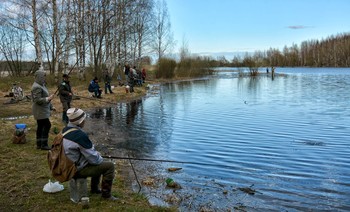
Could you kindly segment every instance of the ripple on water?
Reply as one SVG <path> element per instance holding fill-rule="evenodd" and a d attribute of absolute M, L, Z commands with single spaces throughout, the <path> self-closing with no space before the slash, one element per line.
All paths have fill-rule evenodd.
<path fill-rule="evenodd" d="M 349 137 L 350 109 L 347 104 L 350 97 L 350 75 L 326 75 L 322 69 L 322 77 L 313 72 L 288 76 L 276 77 L 273 81 L 269 78 L 258 79 L 229 77 L 174 85 L 170 84 L 161 88 L 159 95 L 150 97 L 144 101 L 132 125 L 123 126 L 127 145 L 133 151 L 137 151 L 150 157 L 190 162 L 176 165 L 184 168 L 178 173 L 161 173 L 160 176 L 171 176 L 185 186 L 175 193 L 185 195 L 189 193 L 188 200 L 180 203 L 188 207 L 189 202 L 194 206 L 211 205 L 218 210 L 243 208 L 248 211 L 345 211 L 350 208 L 349 198 L 350 194 L 350 160 Z M 257 192 L 252 196 L 237 189 L 252 186 Z M 227 190 L 229 194 L 223 194 L 223 190 Z M 163 164 L 167 166 L 174 164 Z"/>

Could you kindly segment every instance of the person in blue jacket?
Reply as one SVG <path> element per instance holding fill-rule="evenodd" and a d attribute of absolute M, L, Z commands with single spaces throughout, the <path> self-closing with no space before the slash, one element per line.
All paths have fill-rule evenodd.
<path fill-rule="evenodd" d="M 98 83 L 98 79 L 96 76 L 90 83 L 88 89 L 89 92 L 93 92 L 94 93 L 94 97 L 101 98 L 102 89 L 100 87 Z"/>

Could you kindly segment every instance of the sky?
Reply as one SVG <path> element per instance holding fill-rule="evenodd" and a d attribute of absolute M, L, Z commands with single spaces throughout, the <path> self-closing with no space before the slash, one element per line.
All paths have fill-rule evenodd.
<path fill-rule="evenodd" d="M 188 48 L 191 53 L 218 52 L 253 52 L 257 50 L 263 51 L 272 48 L 277 48 L 281 50 L 286 46 L 289 47 L 296 43 L 299 47 L 301 42 L 315 39 L 320 40 L 325 39 L 332 35 L 336 35 L 342 33 L 350 33 L 350 0 L 166 0 L 171 23 L 171 27 L 177 45 L 174 50 L 176 53 L 185 41 Z"/>

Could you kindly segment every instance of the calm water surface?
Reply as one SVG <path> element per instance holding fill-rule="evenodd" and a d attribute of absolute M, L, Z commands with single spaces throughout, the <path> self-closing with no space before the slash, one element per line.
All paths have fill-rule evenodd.
<path fill-rule="evenodd" d="M 156 172 L 164 178 L 172 177 L 184 187 L 176 192 L 182 199 L 180 206 L 184 212 L 202 208 L 210 208 L 216 211 L 232 210 L 263 211 L 350 211 L 350 105 L 350 69 L 277 68 L 275 79 L 265 75 L 257 78 L 239 77 L 237 72 L 220 72 L 214 77 L 209 79 L 163 85 L 150 91 L 150 95 L 142 100 L 127 104 L 120 104 L 115 107 L 93 111 L 90 116 L 96 122 L 102 122 L 111 135 L 110 148 L 129 152 L 134 157 L 193 162 L 201 164 L 163 164 L 164 167 L 174 166 L 183 168 L 179 173 Z M 252 188 L 255 195 L 247 194 L 240 188 Z"/>

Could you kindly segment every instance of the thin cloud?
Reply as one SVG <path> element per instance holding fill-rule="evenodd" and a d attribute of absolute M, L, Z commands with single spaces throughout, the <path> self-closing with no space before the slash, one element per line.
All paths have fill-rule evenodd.
<path fill-rule="evenodd" d="M 289 26 L 286 28 L 293 29 L 302 29 L 309 28 L 311 27 L 300 25 L 292 25 L 294 26 Z"/>

